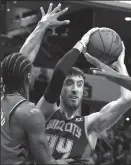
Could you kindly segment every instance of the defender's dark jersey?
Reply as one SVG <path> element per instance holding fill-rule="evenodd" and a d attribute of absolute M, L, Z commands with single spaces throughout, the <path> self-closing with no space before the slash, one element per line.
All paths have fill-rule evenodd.
<path fill-rule="evenodd" d="M 70 120 L 69 121 L 61 110 L 57 110 L 52 116 L 46 123 L 46 133 L 50 147 L 52 150 L 52 154 L 55 159 L 59 159 L 64 158 L 62 159 L 71 158 L 77 159 L 79 160 L 83 158 L 83 159 L 88 159 L 88 163 L 90 158 L 91 158 L 89 153 L 88 152 L 88 147 L 91 152 L 91 148 L 88 141 L 87 136 L 85 132 L 85 118 L 80 116 L 76 116 Z M 84 153 L 87 152 L 87 154 Z M 85 157 L 86 154 L 86 158 Z"/>
<path fill-rule="evenodd" d="M 16 109 L 17 108 L 22 105 L 23 101 L 24 102 L 26 103 L 26 99 L 19 95 L 7 95 L 6 97 L 1 99 L 1 164 L 4 165 L 10 164 L 11 165 L 26 165 L 33 164 L 33 160 L 31 155 L 28 149 L 26 134 L 24 139 L 17 139 L 14 135 L 11 129 L 10 124 L 10 118 L 13 113 Z"/>

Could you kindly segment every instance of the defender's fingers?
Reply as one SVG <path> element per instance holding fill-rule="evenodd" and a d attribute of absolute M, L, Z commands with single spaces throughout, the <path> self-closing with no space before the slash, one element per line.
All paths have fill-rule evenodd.
<path fill-rule="evenodd" d="M 45 14 L 45 12 L 43 8 L 44 7 L 40 7 L 40 10 L 43 17 Z"/>
<path fill-rule="evenodd" d="M 92 73 L 95 75 L 106 77 L 108 77 L 108 74 L 99 70 L 95 69 L 92 69 Z"/>
<path fill-rule="evenodd" d="M 98 68 L 101 68 L 101 64 L 102 64 L 99 60 L 92 56 L 88 53 L 86 53 L 88 52 L 84 53 L 85 57 L 86 57 L 87 61 Z"/>
<path fill-rule="evenodd" d="M 75 161 L 74 159 L 66 159 L 66 160 L 67 163 L 71 163 Z"/>
<path fill-rule="evenodd" d="M 51 13 L 53 5 L 53 3 L 50 3 L 47 13 L 47 14 Z"/>
<path fill-rule="evenodd" d="M 67 12 L 68 8 L 69 7 L 66 8 L 62 10 L 57 13 L 57 17 L 58 17 L 62 15 L 66 12 Z"/>
<path fill-rule="evenodd" d="M 56 8 L 54 8 L 54 9 L 51 13 L 53 14 L 61 10 L 61 6 L 60 2 Z"/>
<path fill-rule="evenodd" d="M 67 24 L 71 23 L 70 22 L 69 20 L 66 20 L 62 21 L 58 21 L 59 25 L 59 26 Z"/>

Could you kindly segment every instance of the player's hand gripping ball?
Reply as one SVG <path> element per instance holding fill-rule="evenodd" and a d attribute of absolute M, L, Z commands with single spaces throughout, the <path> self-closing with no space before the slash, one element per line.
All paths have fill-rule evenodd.
<path fill-rule="evenodd" d="M 91 34 L 88 45 L 87 46 L 87 52 L 91 55 L 95 57 L 105 64 L 110 65 L 117 60 L 119 56 L 122 51 L 122 42 L 120 37 L 114 30 L 107 28 L 99 28 L 99 29 L 95 31 L 95 32 Z"/>

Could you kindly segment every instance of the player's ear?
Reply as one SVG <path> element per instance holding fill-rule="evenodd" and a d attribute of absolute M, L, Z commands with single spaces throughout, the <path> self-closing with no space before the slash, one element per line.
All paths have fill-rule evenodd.
<path fill-rule="evenodd" d="M 27 80 L 30 84 L 31 82 L 31 73 L 28 73 L 27 78 Z"/>

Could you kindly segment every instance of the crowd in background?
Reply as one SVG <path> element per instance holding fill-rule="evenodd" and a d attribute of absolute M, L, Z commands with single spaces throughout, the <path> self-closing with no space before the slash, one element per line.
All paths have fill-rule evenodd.
<path fill-rule="evenodd" d="M 93 155 L 94 158 L 97 165 L 131 165 L 131 124 L 130 124 L 125 127 L 125 125 L 118 125 L 117 123 L 117 126 L 115 126 L 107 132 L 104 132 L 100 137 L 98 141 L 97 146 L 95 151 L 96 151 Z"/>

